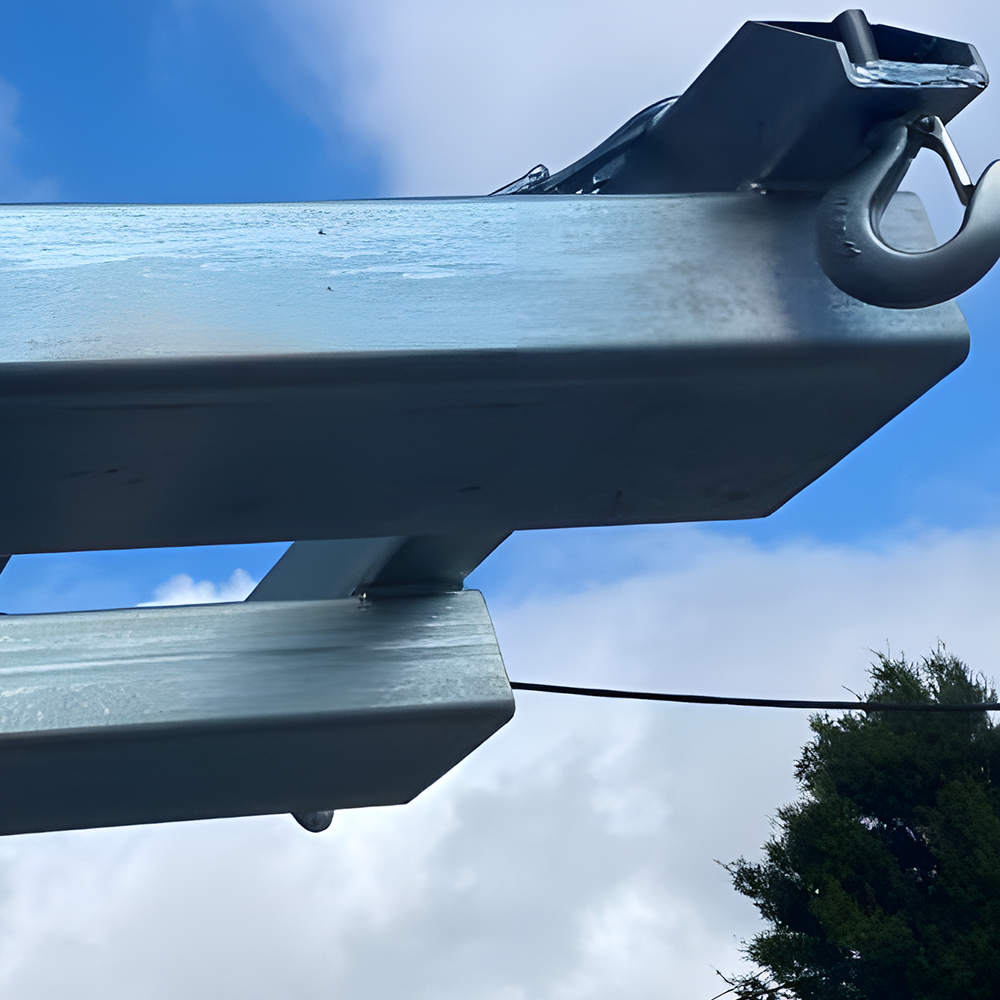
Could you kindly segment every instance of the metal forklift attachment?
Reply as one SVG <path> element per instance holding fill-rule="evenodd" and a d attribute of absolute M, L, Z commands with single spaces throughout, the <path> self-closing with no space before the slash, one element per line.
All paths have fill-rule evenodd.
<path fill-rule="evenodd" d="M 1000 181 L 991 167 L 973 191 L 943 126 L 987 85 L 986 71 L 971 45 L 876 25 L 850 10 L 831 23 L 748 22 L 682 96 L 652 105 L 581 160 L 553 175 L 540 166 L 492 197 L 277 205 L 153 206 L 0 205 L 0 434 L 4 449 L 0 553 L 21 553 L 296 540 L 244 604 L 0 617 L 0 833 L 287 811 L 311 831 L 326 829 L 336 809 L 408 801 L 510 719 L 514 704 L 483 598 L 462 581 L 512 530 L 763 517 L 775 511 L 964 361 L 969 331 L 952 297 L 984 274 L 999 253 Z M 969 206 L 962 232 L 938 249 L 919 199 L 895 188 L 921 145 L 941 152 Z"/>
<path fill-rule="evenodd" d="M 777 195 L 795 192 L 825 197 L 817 213 L 817 252 L 825 274 L 841 289 L 870 304 L 897 309 L 919 308 L 952 299 L 980 280 L 1000 258 L 1000 170 L 994 162 L 973 186 L 943 126 L 989 83 L 985 68 L 972 45 L 867 22 L 862 10 L 847 10 L 830 23 L 748 22 L 681 97 L 664 100 L 645 109 L 590 153 L 552 176 L 542 164 L 495 194 L 579 194 L 668 193 L 748 190 Z M 911 252 L 887 246 L 879 231 L 879 221 L 917 151 L 926 145 L 943 156 L 967 212 L 961 231 L 943 247 Z"/>
<path fill-rule="evenodd" d="M 874 127 L 906 117 L 934 116 L 947 123 L 987 87 L 988 73 L 973 45 L 883 25 L 869 25 L 861 10 L 846 11 L 832 22 L 747 22 L 681 96 L 661 101 L 644 110 L 584 157 L 550 176 L 544 166 L 499 193 L 538 194 L 658 194 L 754 190 L 822 193 L 872 154 L 865 140 Z"/>

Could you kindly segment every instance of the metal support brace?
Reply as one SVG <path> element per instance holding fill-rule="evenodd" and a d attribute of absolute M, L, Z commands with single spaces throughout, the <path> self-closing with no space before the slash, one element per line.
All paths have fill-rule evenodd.
<path fill-rule="evenodd" d="M 500 530 L 443 535 L 302 541 L 294 542 L 246 600 L 257 601 L 328 600 L 359 594 L 398 596 L 461 590 L 465 577 L 489 555 L 511 532 Z"/>

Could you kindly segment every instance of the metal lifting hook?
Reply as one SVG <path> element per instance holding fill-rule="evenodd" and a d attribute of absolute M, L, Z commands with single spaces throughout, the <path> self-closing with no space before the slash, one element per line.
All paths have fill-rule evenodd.
<path fill-rule="evenodd" d="M 871 155 L 830 189 L 820 204 L 817 219 L 817 255 L 822 268 L 831 281 L 850 295 L 875 306 L 902 309 L 926 307 L 952 299 L 979 281 L 1000 258 L 1000 160 L 989 164 L 978 183 L 973 185 L 939 117 L 925 116 L 894 121 L 871 137 L 878 143 Z M 959 197 L 966 209 L 962 226 L 953 238 L 937 248 L 921 252 L 906 252 L 889 247 L 881 238 L 878 223 L 913 159 L 921 147 L 931 148 L 944 159 Z"/>

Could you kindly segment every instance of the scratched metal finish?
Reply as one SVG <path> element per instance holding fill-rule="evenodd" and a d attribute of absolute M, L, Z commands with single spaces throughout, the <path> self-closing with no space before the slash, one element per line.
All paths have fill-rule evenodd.
<path fill-rule="evenodd" d="M 957 321 L 952 304 L 914 312 L 874 309 L 846 296 L 824 279 L 812 253 L 814 198 L 748 194 L 651 196 L 473 198 L 265 205 L 165 206 L 0 206 L 0 362 L 421 350 L 695 345 L 949 336 Z M 905 249 L 934 243 L 920 205 L 913 195 L 900 197 L 886 224 L 891 240 Z"/>
<path fill-rule="evenodd" d="M 0 617 L 0 741 L 11 734 L 53 732 L 162 723 L 204 724 L 216 721 L 311 718 L 345 719 L 389 709 L 419 717 L 423 709 L 512 713 L 512 697 L 488 612 L 478 590 L 361 604 L 358 600 L 256 603 Z"/>

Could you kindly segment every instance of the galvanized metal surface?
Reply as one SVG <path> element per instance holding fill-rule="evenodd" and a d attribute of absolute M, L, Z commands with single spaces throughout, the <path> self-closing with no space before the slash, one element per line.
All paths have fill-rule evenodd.
<path fill-rule="evenodd" d="M 523 528 L 749 517 L 771 513 L 962 361 L 968 349 L 968 330 L 954 303 L 917 311 L 879 310 L 840 293 L 819 270 L 814 253 L 815 197 L 726 194 L 605 198 L 539 197 L 277 206 L 0 208 L 0 433 L 3 437 L 5 489 L 0 496 L 0 553 L 276 540 L 504 533 Z M 899 247 L 927 246 L 933 239 L 917 199 L 898 198 L 884 229 Z"/>
<path fill-rule="evenodd" d="M 475 198 L 267 205 L 157 206 L 0 206 L 0 365 L 15 362 L 148 359 L 344 352 L 698 346 L 756 343 L 810 343 L 896 336 L 917 339 L 937 336 L 954 325 L 954 309 L 897 313 L 873 310 L 834 288 L 816 267 L 811 242 L 815 199 L 736 194 L 670 196 Z M 922 211 L 910 195 L 887 224 L 897 240 L 918 248 L 933 245 Z"/>
<path fill-rule="evenodd" d="M 317 810 L 408 801 L 501 727 L 513 715 L 513 701 L 485 602 L 476 590 L 420 598 L 240 604 L 0 617 L 0 833 L 151 822 L 202 817 Z"/>

